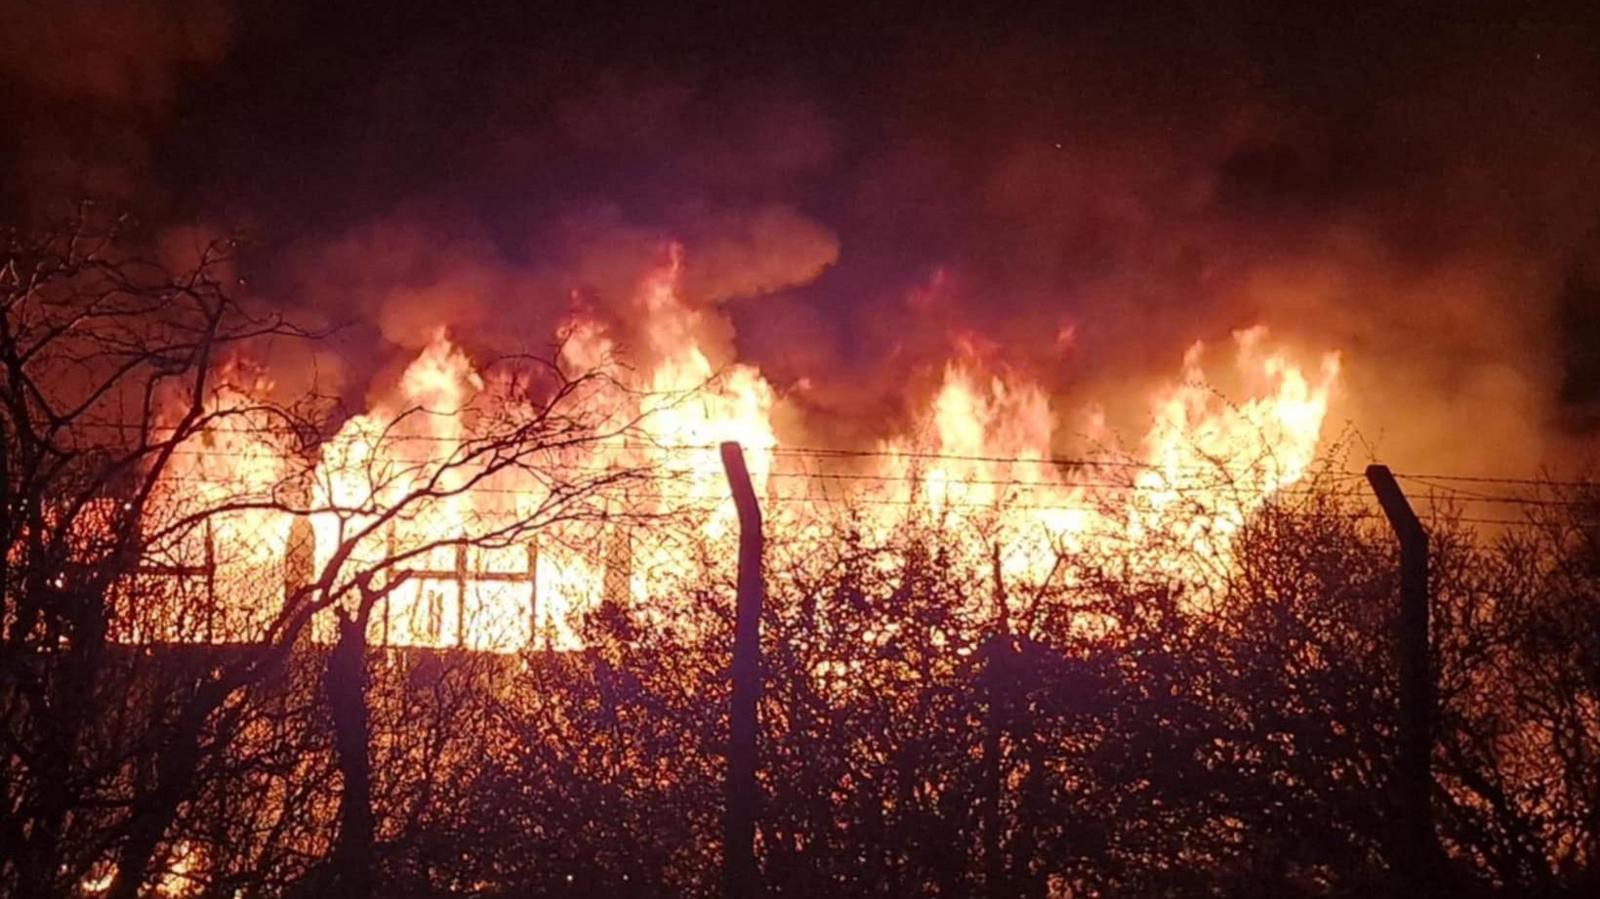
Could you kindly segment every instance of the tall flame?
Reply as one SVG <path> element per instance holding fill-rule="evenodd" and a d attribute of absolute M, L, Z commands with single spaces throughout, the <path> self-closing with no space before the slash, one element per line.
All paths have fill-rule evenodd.
<path fill-rule="evenodd" d="M 1255 508 L 1305 476 L 1313 461 L 1340 372 L 1339 356 L 1329 352 L 1310 373 L 1270 343 L 1263 326 L 1236 332 L 1233 349 L 1244 398 L 1233 404 L 1207 386 L 1200 342 L 1184 355 L 1177 380 L 1150 396 L 1150 425 L 1134 452 L 1116 456 L 1100 452 L 1073 464 L 1055 457 L 1064 415 L 1041 385 L 1011 370 L 996 370 L 970 354 L 951 360 L 915 431 L 884 441 L 846 485 L 842 498 L 826 473 L 792 469 L 773 422 L 779 394 L 753 365 L 717 365 L 702 338 L 712 312 L 685 302 L 679 291 L 683 251 L 672 245 L 660 266 L 642 279 L 633 302 L 645 365 L 630 383 L 583 396 L 615 420 L 636 422 L 631 437 L 595 441 L 582 463 L 595 469 L 662 458 L 655 510 L 700 506 L 699 535 L 714 542 L 732 532 L 734 519 L 715 445 L 731 439 L 743 444 L 758 491 L 778 506 L 775 527 L 806 528 L 803 500 L 818 495 L 869 502 L 866 523 L 888 534 L 907 508 L 925 509 L 1019 547 L 1040 539 L 1057 551 L 1094 552 L 1144 540 L 1226 560 L 1231 538 Z M 440 329 L 378 404 L 345 422 L 321 447 L 307 498 L 314 573 L 343 561 L 374 563 L 399 557 L 410 578 L 390 586 L 371 623 L 374 638 L 390 644 L 511 651 L 533 644 L 564 649 L 582 644 L 576 622 L 589 607 L 617 595 L 645 602 L 673 579 L 694 575 L 693 559 L 652 566 L 631 564 L 653 535 L 615 526 L 581 541 L 541 540 L 538 546 L 475 546 L 468 523 L 490 516 L 513 517 L 537 505 L 542 486 L 511 473 L 476 482 L 472 465 L 459 465 L 479 426 L 473 403 L 486 395 L 486 384 L 467 354 Z M 173 494 L 204 504 L 246 492 L 270 495 L 288 467 L 285 449 L 244 428 L 191 440 Z M 264 510 L 218 520 L 209 536 L 229 565 L 283 567 L 293 516 Z M 619 354 L 619 340 L 598 322 L 577 316 L 564 330 L 562 361 L 577 371 L 602 365 Z M 271 602 L 223 576 L 228 601 L 258 626 Z M 1049 564 L 1037 552 L 1010 551 L 1002 562 L 1007 576 L 1046 576 Z M 248 403 L 249 389 L 233 389 L 215 398 L 222 406 Z M 429 496 L 402 515 L 386 514 L 419 490 Z M 1175 562 L 1157 570 L 1178 578 L 1193 575 Z M 331 621 L 320 621 L 314 636 L 331 639 Z"/>

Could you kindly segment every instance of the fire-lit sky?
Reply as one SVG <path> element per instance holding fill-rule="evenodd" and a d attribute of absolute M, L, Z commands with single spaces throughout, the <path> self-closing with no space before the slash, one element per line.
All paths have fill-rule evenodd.
<path fill-rule="evenodd" d="M 358 398 L 380 371 L 395 371 L 443 324 L 469 350 L 540 344 L 576 301 L 627 336 L 627 302 L 669 238 L 684 246 L 683 299 L 710 310 L 703 339 L 718 364 L 750 362 L 783 394 L 779 433 L 796 443 L 871 443 L 924 407 L 953 355 L 1027 374 L 1069 408 L 1099 404 L 1138 434 L 1146 384 L 1175 375 L 1188 345 L 1258 324 L 1305 355 L 1340 350 L 1345 384 L 1334 415 L 1403 467 L 1506 471 L 1581 456 L 1600 420 L 1600 18 L 1579 4 L 1473 4 L 1473 12 L 1324 4 L 1320 11 L 1260 12 L 1259 4 L 1169 3 L 1132 16 L 1119 5 L 1052 4 L 1048 13 L 990 6 L 981 15 L 927 4 L 869 4 L 845 14 L 812 6 L 711 13 L 676 4 L 626 16 L 547 4 L 381 4 L 359 9 L 321 2 L 6 0 L 0 38 L 5 204 L 26 220 L 83 191 L 125 201 L 158 226 L 242 229 L 252 238 L 240 272 L 263 299 L 348 325 L 318 371 Z"/>

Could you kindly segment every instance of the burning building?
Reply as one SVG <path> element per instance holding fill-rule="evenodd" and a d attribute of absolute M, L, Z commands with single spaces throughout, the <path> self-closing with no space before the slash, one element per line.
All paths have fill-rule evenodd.
<path fill-rule="evenodd" d="M 1016 575 L 1041 574 L 1055 552 L 1092 552 L 1107 545 L 1161 539 L 1220 552 L 1253 509 L 1299 481 L 1313 465 L 1340 376 L 1337 352 L 1304 369 L 1259 326 L 1234 335 L 1234 381 L 1248 393 L 1232 399 L 1212 385 L 1199 342 L 1184 355 L 1174 383 L 1148 396 L 1150 427 L 1134 447 L 1089 444 L 1078 459 L 1062 459 L 1056 450 L 1070 410 L 1055 408 L 1039 384 L 973 353 L 956 352 L 911 432 L 866 447 L 786 447 L 774 423 L 784 398 L 753 365 L 714 366 L 700 340 L 706 315 L 679 298 L 683 251 L 669 245 L 661 265 L 642 279 L 633 300 L 648 364 L 628 368 L 614 337 L 594 320 L 568 321 L 555 367 L 573 381 L 616 364 L 618 373 L 562 394 L 595 419 L 554 449 L 527 430 L 552 410 L 529 405 L 527 371 L 496 371 L 492 385 L 443 329 L 437 332 L 369 407 L 309 450 L 289 446 L 254 407 L 272 385 L 241 383 L 235 373 L 263 371 L 257 362 L 229 365 L 206 403 L 219 422 L 182 440 L 159 490 L 155 525 L 169 560 L 147 572 L 202 584 L 208 601 L 191 607 L 188 586 L 172 595 L 204 621 L 160 613 L 128 634 L 134 640 L 256 639 L 280 611 L 279 600 L 321 582 L 323 590 L 345 591 L 343 569 L 385 571 L 369 632 L 378 645 L 491 650 L 576 647 L 581 614 L 605 598 L 645 603 L 697 569 L 646 523 L 686 522 L 698 537 L 715 545 L 733 524 L 715 446 L 730 439 L 744 446 L 780 540 L 849 509 L 877 534 L 893 528 L 907 507 L 925 507 L 958 522 L 979 519 L 1019 547 L 1008 564 Z M 596 493 L 586 521 L 543 521 L 572 473 L 628 475 Z M 331 607 L 311 632 L 321 641 L 333 639 Z"/>

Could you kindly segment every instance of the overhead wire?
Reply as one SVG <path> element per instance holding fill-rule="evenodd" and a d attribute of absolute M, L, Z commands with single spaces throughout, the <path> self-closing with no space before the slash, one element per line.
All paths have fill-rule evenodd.
<path fill-rule="evenodd" d="M 1066 503 L 1021 503 L 1014 496 L 976 501 L 949 496 L 964 489 L 987 488 L 1010 492 L 1084 491 L 1098 496 L 1214 490 L 1236 497 L 1314 498 L 1347 499 L 1365 496 L 1366 490 L 1349 482 L 1365 479 L 1364 472 L 1326 467 L 1315 468 L 1304 478 L 1282 486 L 1244 482 L 1272 469 L 1270 453 L 1264 453 L 1244 465 L 1230 465 L 1228 461 L 1166 465 L 1126 458 L 949 453 L 899 449 L 854 449 L 808 446 L 749 447 L 751 451 L 798 464 L 800 471 L 773 470 L 766 476 L 776 481 L 796 481 L 818 487 L 822 495 L 783 495 L 769 490 L 768 501 L 838 504 L 935 504 L 950 507 L 1104 511 L 1101 506 Z M 1460 514 L 1460 509 L 1474 506 L 1573 509 L 1600 505 L 1585 498 L 1525 495 L 1519 492 L 1533 487 L 1562 494 L 1596 489 L 1596 482 L 1543 477 L 1457 474 L 1413 471 L 1394 474 L 1397 479 L 1427 489 L 1413 492 L 1407 498 L 1431 511 L 1444 510 L 1454 521 L 1494 525 L 1521 525 L 1525 520 Z M 1159 479 L 1106 480 L 1064 474 L 1061 480 L 1003 476 L 994 472 L 952 478 L 930 478 L 924 466 L 948 463 L 963 465 L 1047 467 L 1076 472 L 1097 470 L 1154 473 Z M 586 446 L 641 457 L 644 478 L 652 477 L 650 457 L 712 452 L 718 445 L 629 440 L 618 445 L 597 441 Z M 944 496 L 891 500 L 858 495 L 834 496 L 828 485 L 857 484 L 867 490 L 910 484 Z M 420 442 L 480 445 L 493 439 L 386 432 L 378 440 L 395 444 Z M 271 450 L 178 449 L 172 457 L 263 460 Z M 825 462 L 853 460 L 904 463 L 907 470 L 897 472 L 821 471 Z M 628 468 L 546 462 L 538 465 L 549 473 L 611 474 Z M 285 438 L 288 428 L 217 427 L 215 434 Z M 233 479 L 175 473 L 173 482 L 227 483 Z M 664 484 L 680 479 L 690 471 L 670 468 L 652 473 Z M 90 427 L 149 430 L 145 427 L 107 422 L 83 422 Z M 473 492 L 517 494 L 525 491 L 477 485 Z M 445 459 L 398 460 L 404 465 L 454 464 Z M 1494 492 L 1492 487 L 1517 488 L 1518 493 Z M 556 454 L 574 446 L 551 449 Z"/>

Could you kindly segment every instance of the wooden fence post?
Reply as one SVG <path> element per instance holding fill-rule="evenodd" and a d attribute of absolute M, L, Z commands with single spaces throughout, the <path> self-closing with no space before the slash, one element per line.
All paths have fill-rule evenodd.
<path fill-rule="evenodd" d="M 762 564 L 763 544 L 761 513 L 739 443 L 726 441 L 719 447 L 740 523 L 737 594 L 731 680 L 730 738 L 727 762 L 724 863 L 726 899 L 753 899 L 761 893 L 754 851 L 758 797 L 756 774 L 757 710 L 761 689 L 759 626 L 764 596 Z"/>
<path fill-rule="evenodd" d="M 1436 844 L 1431 811 L 1431 775 L 1432 725 L 1434 697 L 1429 634 L 1429 538 L 1388 466 L 1370 465 L 1364 472 L 1400 543 L 1401 555 L 1397 650 L 1399 673 L 1399 744 L 1398 761 L 1400 820 L 1391 852 L 1396 868 L 1397 895 L 1415 897 L 1430 895 Z"/>

